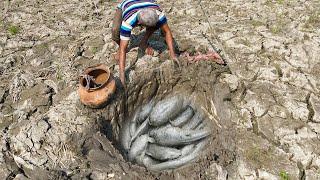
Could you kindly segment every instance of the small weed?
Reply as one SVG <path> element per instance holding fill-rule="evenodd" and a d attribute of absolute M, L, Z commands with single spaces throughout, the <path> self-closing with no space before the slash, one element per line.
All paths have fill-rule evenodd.
<path fill-rule="evenodd" d="M 264 23 L 260 21 L 256 20 L 252 20 L 251 23 L 254 27 L 256 27 L 264 25 Z"/>
<path fill-rule="evenodd" d="M 273 34 L 277 34 L 281 32 L 282 30 L 280 26 L 277 26 L 275 25 L 271 27 L 271 31 Z"/>
<path fill-rule="evenodd" d="M 269 28 L 272 33 L 274 34 L 278 34 L 284 31 L 285 30 L 288 23 L 287 13 L 278 13 L 280 14 L 276 14 L 276 20 L 272 22 L 272 23 Z"/>
<path fill-rule="evenodd" d="M 63 80 L 63 78 L 62 69 L 60 64 L 57 64 L 56 69 L 56 79 L 59 81 Z"/>
<path fill-rule="evenodd" d="M 268 0 L 265 2 L 265 6 L 266 5 L 270 7 L 275 5 L 276 4 L 284 4 L 285 1 L 283 0 Z"/>
<path fill-rule="evenodd" d="M 279 77 L 283 77 L 283 72 L 279 64 L 274 64 L 274 66 L 276 70 Z"/>
<path fill-rule="evenodd" d="M 289 176 L 287 172 L 285 171 L 280 171 L 279 175 L 281 180 L 289 180 Z"/>
<path fill-rule="evenodd" d="M 10 27 L 9 25 L 8 31 L 11 35 L 15 35 L 19 33 L 20 32 L 20 28 L 17 26 L 11 25 Z"/>
<path fill-rule="evenodd" d="M 0 19 L 0 31 L 5 31 L 5 28 L 2 21 Z"/>
<path fill-rule="evenodd" d="M 275 1 L 279 4 L 283 4 L 284 2 L 284 0 L 277 0 Z"/>
<path fill-rule="evenodd" d="M 41 43 L 43 44 L 39 44 L 38 47 L 43 50 L 48 50 L 49 48 L 49 47 L 48 43 Z"/>
<path fill-rule="evenodd" d="M 98 48 L 96 47 L 92 47 L 91 50 L 93 54 L 96 54 L 98 52 Z"/>
<path fill-rule="evenodd" d="M 271 7 L 274 5 L 273 1 L 271 0 L 267 0 L 265 3 L 266 6 Z"/>

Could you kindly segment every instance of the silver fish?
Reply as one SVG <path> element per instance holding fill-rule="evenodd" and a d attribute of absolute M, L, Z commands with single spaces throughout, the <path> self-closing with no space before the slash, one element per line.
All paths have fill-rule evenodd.
<path fill-rule="evenodd" d="M 137 164 L 142 165 L 146 167 L 160 163 L 160 162 L 153 159 L 153 158 L 149 156 L 144 153 L 140 154 L 142 155 L 137 156 L 135 160 L 136 160 Z"/>
<path fill-rule="evenodd" d="M 189 144 L 192 142 L 199 140 L 206 137 L 210 135 L 210 131 L 209 129 L 197 130 L 187 130 L 177 127 L 173 127 L 168 125 L 163 127 L 151 130 L 149 133 L 150 137 L 154 138 L 155 142 L 156 142 L 161 145 L 168 146 L 173 146 Z"/>
<path fill-rule="evenodd" d="M 132 137 L 135 133 L 137 129 L 137 125 L 139 117 L 140 112 L 140 108 L 138 108 L 133 116 L 130 121 L 130 133 Z"/>
<path fill-rule="evenodd" d="M 130 148 L 131 135 L 130 132 L 130 123 L 128 121 L 124 121 L 121 128 L 120 133 L 120 140 L 121 144 L 124 149 L 124 150 L 128 151 Z"/>
<path fill-rule="evenodd" d="M 193 161 L 194 161 L 199 154 L 202 149 L 204 148 L 208 141 L 205 139 L 198 143 L 192 152 L 188 155 L 180 157 L 180 158 L 153 165 L 151 165 L 147 168 L 154 171 L 159 171 L 171 169 L 175 169 Z"/>
<path fill-rule="evenodd" d="M 183 125 L 182 128 L 187 130 L 188 129 L 194 129 L 199 124 L 203 121 L 203 116 L 200 112 L 196 112 L 194 115 L 187 124 Z"/>
<path fill-rule="evenodd" d="M 130 122 L 130 127 L 129 128 L 131 137 L 132 136 L 135 134 L 137 127 L 137 123 L 135 122 Z"/>
<path fill-rule="evenodd" d="M 175 148 L 173 148 L 161 146 L 154 144 L 149 144 L 149 146 L 147 148 L 146 154 L 149 155 L 154 158 L 158 160 L 163 160 L 161 161 L 172 159 L 178 158 L 181 154 L 181 151 Z"/>
<path fill-rule="evenodd" d="M 146 167 L 150 167 L 148 166 L 154 165 L 160 163 L 159 161 L 155 160 L 151 157 L 147 155 L 146 155 L 143 160 L 143 165 Z"/>
<path fill-rule="evenodd" d="M 202 122 L 194 129 L 199 130 L 204 129 L 206 127 L 206 123 L 204 121 Z"/>
<path fill-rule="evenodd" d="M 132 145 L 128 154 L 128 157 L 129 161 L 133 161 L 137 156 L 142 154 L 146 149 L 149 142 L 153 142 L 155 141 L 146 134 L 144 135 L 142 135 L 135 140 L 132 144 Z"/>
<path fill-rule="evenodd" d="M 166 99 L 163 100 L 158 102 L 153 109 L 150 114 L 150 125 L 155 126 L 160 126 L 166 123 L 171 119 L 175 117 L 183 108 L 183 99 L 179 96 L 174 96 L 174 97 Z"/>
<path fill-rule="evenodd" d="M 135 132 L 132 137 L 131 139 L 131 143 L 133 141 L 139 136 L 147 132 L 149 128 L 149 118 L 143 122 Z"/>
<path fill-rule="evenodd" d="M 194 150 L 195 146 L 194 144 L 192 144 L 184 146 L 181 150 L 181 156 L 185 156 L 189 154 Z"/>
<path fill-rule="evenodd" d="M 179 116 L 172 121 L 169 122 L 174 126 L 179 127 L 185 124 L 194 114 L 194 111 L 193 110 L 189 105 L 186 110 L 182 112 Z"/>
<path fill-rule="evenodd" d="M 142 107 L 140 112 L 138 122 L 141 123 L 146 120 L 146 119 L 149 115 L 151 113 L 153 106 L 154 108 L 155 102 L 156 101 L 152 100 L 151 101 Z"/>

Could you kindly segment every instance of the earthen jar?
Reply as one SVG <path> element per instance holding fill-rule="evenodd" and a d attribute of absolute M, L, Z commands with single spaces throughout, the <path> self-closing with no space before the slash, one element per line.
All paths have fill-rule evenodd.
<path fill-rule="evenodd" d="M 80 101 L 84 104 L 92 108 L 100 108 L 107 104 L 107 103 L 111 96 L 115 91 L 116 90 L 116 86 L 114 78 L 110 72 L 109 68 L 105 65 L 101 64 L 87 68 L 84 72 L 83 75 L 89 75 L 93 77 L 95 83 L 99 84 L 99 86 L 97 87 L 92 87 L 86 88 L 87 83 L 86 79 L 82 76 L 80 78 L 80 84 L 78 92 L 80 97 Z"/>

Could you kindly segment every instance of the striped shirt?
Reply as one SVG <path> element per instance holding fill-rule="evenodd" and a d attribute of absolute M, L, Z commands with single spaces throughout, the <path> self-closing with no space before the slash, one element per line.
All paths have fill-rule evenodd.
<path fill-rule="evenodd" d="M 167 22 L 166 16 L 164 14 L 160 8 L 159 5 L 155 4 L 155 0 L 122 0 L 122 2 L 118 4 L 117 8 L 121 9 L 122 11 L 122 17 L 123 19 L 120 30 L 120 39 L 123 40 L 130 40 L 131 34 L 132 29 L 138 24 L 138 12 L 142 9 L 146 8 L 150 8 L 155 9 L 157 13 L 159 16 L 159 20 L 156 26 L 158 28 L 160 27 Z"/>

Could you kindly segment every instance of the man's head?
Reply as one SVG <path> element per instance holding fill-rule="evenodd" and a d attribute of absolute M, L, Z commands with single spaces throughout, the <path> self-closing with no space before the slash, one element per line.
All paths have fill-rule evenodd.
<path fill-rule="evenodd" d="M 138 15 L 138 19 L 139 23 L 143 25 L 148 27 L 152 27 L 156 26 L 156 25 L 158 21 L 159 17 L 156 11 L 156 10 L 150 8 L 146 8 L 146 9 L 141 10 Z"/>

